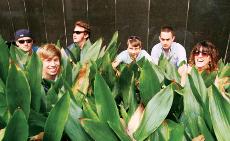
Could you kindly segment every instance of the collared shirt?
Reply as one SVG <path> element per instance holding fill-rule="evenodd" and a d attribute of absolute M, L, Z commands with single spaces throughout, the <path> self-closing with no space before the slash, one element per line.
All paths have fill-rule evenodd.
<path fill-rule="evenodd" d="M 116 57 L 116 61 L 120 62 L 118 63 L 122 63 L 122 62 L 126 64 L 129 64 L 133 61 L 135 60 L 132 60 L 127 50 L 125 50 L 123 51 Z M 141 50 L 136 59 L 136 61 L 138 61 L 142 58 L 145 57 L 145 59 L 150 60 L 148 61 L 153 62 L 151 57 L 145 50 Z"/>
<path fill-rule="evenodd" d="M 178 67 L 179 67 L 179 64 L 183 61 L 187 62 L 186 53 L 185 49 L 181 44 L 174 42 L 171 45 L 170 49 L 168 53 L 164 51 L 164 50 L 161 43 L 156 44 L 152 49 L 151 53 L 151 57 L 152 57 L 154 63 L 157 64 L 158 64 L 159 59 L 162 53 L 165 55 L 163 56 L 170 60 L 171 63 Z"/>

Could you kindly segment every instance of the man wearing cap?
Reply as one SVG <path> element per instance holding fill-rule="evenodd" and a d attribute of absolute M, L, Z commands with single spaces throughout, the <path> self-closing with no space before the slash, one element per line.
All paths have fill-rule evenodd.
<path fill-rule="evenodd" d="M 33 42 L 32 35 L 30 31 L 26 29 L 20 29 L 16 31 L 15 34 L 15 42 L 18 47 L 18 48 L 27 53 L 28 52 L 30 54 L 32 54 L 32 50 Z"/>

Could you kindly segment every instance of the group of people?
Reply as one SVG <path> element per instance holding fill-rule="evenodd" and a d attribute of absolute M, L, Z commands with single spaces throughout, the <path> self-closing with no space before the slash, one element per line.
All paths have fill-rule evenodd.
<path fill-rule="evenodd" d="M 118 54 L 114 61 L 112 63 L 114 70 L 121 63 L 129 64 L 134 61 L 138 61 L 143 57 L 152 63 L 157 65 L 160 57 L 162 55 L 170 61 L 174 65 L 178 68 L 178 72 L 182 77 L 182 82 L 186 74 L 190 72 L 191 67 L 195 66 L 200 73 L 205 70 L 209 72 L 217 70 L 218 53 L 216 48 L 211 42 L 207 41 L 203 41 L 196 44 L 192 50 L 187 64 L 187 60 L 185 48 L 181 44 L 174 42 L 175 36 L 173 28 L 169 26 L 163 26 L 160 31 L 159 40 L 160 42 L 153 47 L 150 55 L 142 48 L 142 44 L 141 39 L 137 36 L 130 36 L 127 41 L 127 49 Z M 33 48 L 33 37 L 30 31 L 26 29 L 21 29 L 16 31 L 15 36 L 15 44 L 23 51 L 32 54 L 32 52 L 36 52 L 41 59 L 43 63 L 43 79 L 54 80 L 60 71 L 61 59 L 62 56 L 68 57 L 70 48 L 79 47 L 82 53 L 86 48 L 86 44 L 91 44 L 90 39 L 90 27 L 88 23 L 83 21 L 76 21 L 73 32 L 73 43 L 67 47 L 60 50 L 55 44 L 46 44 L 38 48 Z M 180 65 L 183 61 L 185 64 L 181 66 Z"/>

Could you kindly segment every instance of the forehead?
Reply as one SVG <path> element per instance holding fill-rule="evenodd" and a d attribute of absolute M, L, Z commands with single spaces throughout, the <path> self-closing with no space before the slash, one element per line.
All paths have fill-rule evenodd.
<path fill-rule="evenodd" d="M 32 38 L 29 37 L 22 37 L 17 40 L 27 40 Z"/>
<path fill-rule="evenodd" d="M 139 49 L 141 47 L 139 46 L 133 46 L 133 45 L 129 43 L 128 46 L 128 48 L 134 48 Z"/>
<path fill-rule="evenodd" d="M 75 26 L 74 31 L 85 31 L 85 28 L 79 26 Z"/>
<path fill-rule="evenodd" d="M 166 39 L 172 38 L 173 36 L 171 32 L 161 32 L 160 35 L 161 38 Z"/>

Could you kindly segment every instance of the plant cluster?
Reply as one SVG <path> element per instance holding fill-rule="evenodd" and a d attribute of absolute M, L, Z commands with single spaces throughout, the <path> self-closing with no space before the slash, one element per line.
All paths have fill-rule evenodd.
<path fill-rule="evenodd" d="M 121 65 L 118 67 L 119 75 L 113 69 L 111 63 L 116 56 L 119 45 L 117 32 L 115 32 L 108 46 L 102 46 L 102 39 L 97 40 L 93 45 L 88 48 L 81 59 L 79 47 L 69 50 L 71 58 L 62 58 L 62 72 L 54 82 L 50 82 L 51 88 L 45 93 L 42 83 L 42 63 L 35 53 L 30 56 L 23 53 L 14 46 L 7 48 L 4 40 L 0 37 L 0 140 L 7 141 L 18 141 L 33 140 L 56 141 L 62 140 L 81 141 L 88 141 L 92 140 L 101 141 L 114 141 L 118 140 L 125 141 L 180 141 L 191 140 L 199 135 L 203 135 L 207 141 L 226 141 L 230 139 L 230 86 L 230 66 L 220 61 L 218 72 L 213 72 L 208 74 L 204 72 L 200 75 L 194 67 L 188 76 L 184 88 L 180 84 L 180 77 L 175 66 L 169 63 L 165 58 L 161 58 L 158 65 L 152 64 L 146 60 L 142 59 L 129 65 Z"/>

